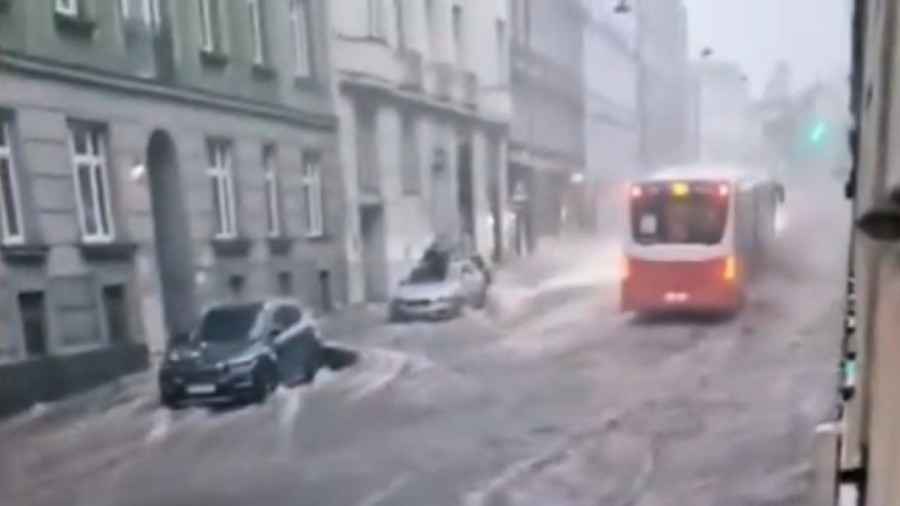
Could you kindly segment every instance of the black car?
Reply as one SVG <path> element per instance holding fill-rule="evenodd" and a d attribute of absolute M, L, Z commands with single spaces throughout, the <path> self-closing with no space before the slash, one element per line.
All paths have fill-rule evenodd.
<path fill-rule="evenodd" d="M 197 328 L 183 340 L 172 342 L 166 352 L 158 377 L 161 400 L 164 405 L 172 407 L 189 398 L 208 399 L 220 399 L 225 398 L 263 402 L 280 383 L 290 384 L 311 381 L 322 361 L 323 355 L 317 328 L 309 313 L 292 301 L 272 300 L 249 303 L 218 305 L 205 311 Z"/>

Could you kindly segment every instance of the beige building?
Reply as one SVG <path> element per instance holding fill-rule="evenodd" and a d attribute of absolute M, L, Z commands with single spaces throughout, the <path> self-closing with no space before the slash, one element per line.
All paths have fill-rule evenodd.
<path fill-rule="evenodd" d="M 438 235 L 469 244 L 487 257 L 501 250 L 503 208 L 505 204 L 505 158 L 509 112 L 509 54 L 507 2 L 500 0 L 333 0 L 333 54 L 336 68 L 337 104 L 340 127 L 340 148 L 348 205 L 344 251 L 347 257 L 350 301 L 384 300 Z"/>

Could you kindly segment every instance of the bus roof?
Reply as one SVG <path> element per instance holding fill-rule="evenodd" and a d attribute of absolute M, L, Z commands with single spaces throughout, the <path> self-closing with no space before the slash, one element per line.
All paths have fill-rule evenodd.
<path fill-rule="evenodd" d="M 772 180 L 771 175 L 764 169 L 758 171 L 731 165 L 717 164 L 711 165 L 691 165 L 667 167 L 644 177 L 638 178 L 633 182 L 640 183 L 679 180 L 686 181 L 726 181 L 734 183 L 747 183 L 751 184 L 768 180 Z"/>

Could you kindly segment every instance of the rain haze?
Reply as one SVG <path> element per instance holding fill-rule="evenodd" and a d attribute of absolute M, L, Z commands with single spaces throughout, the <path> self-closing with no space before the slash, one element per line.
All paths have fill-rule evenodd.
<path fill-rule="evenodd" d="M 706 46 L 714 50 L 714 58 L 735 62 L 742 66 L 749 78 L 754 95 L 760 94 L 776 63 L 780 60 L 786 60 L 793 73 L 792 88 L 804 87 L 819 79 L 832 79 L 838 76 L 846 76 L 849 71 L 849 54 L 851 1 L 844 0 L 684 0 L 688 13 L 690 54 L 695 59 Z"/>
<path fill-rule="evenodd" d="M 849 10 L 841 0 L 0 0 L 0 506 L 500 506 L 807 506 L 830 483 L 814 458 L 836 453 L 816 428 L 834 419 L 843 334 L 849 326 L 847 156 Z M 764 101 L 756 96 L 781 60 L 793 71 L 793 95 L 779 78 Z M 706 46 L 714 56 L 698 63 Z"/>

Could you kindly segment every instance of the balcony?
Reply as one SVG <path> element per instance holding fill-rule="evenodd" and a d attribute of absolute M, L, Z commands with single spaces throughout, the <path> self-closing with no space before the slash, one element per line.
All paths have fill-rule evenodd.
<path fill-rule="evenodd" d="M 471 109 L 478 109 L 479 93 L 479 83 L 477 75 L 469 71 L 464 71 L 460 73 L 462 89 L 462 101 L 464 106 Z"/>
<path fill-rule="evenodd" d="M 351 78 L 359 80 L 366 80 L 384 83 L 400 83 L 403 77 L 404 70 L 401 64 L 401 59 L 397 58 L 395 51 L 380 40 L 367 37 L 351 37 L 341 36 L 336 40 L 335 49 L 335 60 L 340 71 Z"/>
<path fill-rule="evenodd" d="M 504 84 L 481 89 L 479 107 L 483 114 L 490 118 L 501 121 L 508 121 L 512 116 L 512 103 L 510 89 L 508 85 Z"/>
<path fill-rule="evenodd" d="M 424 88 L 424 66 L 422 54 L 413 50 L 406 50 L 398 53 L 397 57 L 400 64 L 401 72 L 401 79 L 399 86 L 401 89 L 409 91 L 422 92 Z"/>
<path fill-rule="evenodd" d="M 125 43 L 129 56 L 129 64 L 133 73 L 143 78 L 154 79 L 167 82 L 173 80 L 175 69 L 173 44 L 170 25 L 164 22 L 158 26 L 141 19 L 126 19 L 124 23 L 124 35 Z"/>

